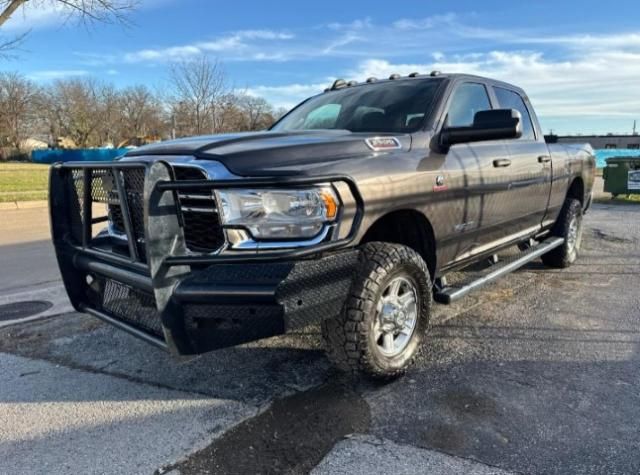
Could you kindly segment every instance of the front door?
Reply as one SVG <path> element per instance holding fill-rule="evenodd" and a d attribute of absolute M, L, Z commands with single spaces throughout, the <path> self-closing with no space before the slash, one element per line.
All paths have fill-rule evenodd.
<path fill-rule="evenodd" d="M 452 145 L 449 149 L 446 158 L 446 168 L 457 181 L 454 185 L 457 189 L 463 190 L 464 199 L 458 201 L 464 209 L 454 214 L 460 222 L 451 223 L 456 232 L 460 234 L 456 251 L 452 253 L 457 261 L 482 251 L 509 232 L 508 222 L 514 217 L 511 213 L 511 175 L 509 150 L 504 140 L 493 140 Z M 487 88 L 483 83 L 467 82 L 456 85 L 449 100 L 443 127 L 459 127 L 472 126 L 476 112 L 493 109 Z"/>

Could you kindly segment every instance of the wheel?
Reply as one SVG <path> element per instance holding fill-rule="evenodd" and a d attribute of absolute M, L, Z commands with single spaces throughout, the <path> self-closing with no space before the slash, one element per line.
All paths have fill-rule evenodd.
<path fill-rule="evenodd" d="M 582 238 L 582 231 L 583 213 L 581 203 L 577 200 L 569 197 L 565 202 L 552 231 L 553 236 L 563 237 L 565 240 L 564 244 L 543 255 L 542 258 L 543 263 L 551 267 L 561 268 L 565 268 L 571 265 L 577 258 L 580 249 Z"/>
<path fill-rule="evenodd" d="M 421 256 L 406 246 L 388 243 L 372 242 L 364 245 L 361 254 L 361 260 L 344 309 L 339 316 L 325 320 L 322 329 L 329 359 L 341 370 L 378 379 L 390 379 L 402 375 L 411 364 L 419 349 L 428 328 L 431 306 L 432 288 L 428 268 Z"/>

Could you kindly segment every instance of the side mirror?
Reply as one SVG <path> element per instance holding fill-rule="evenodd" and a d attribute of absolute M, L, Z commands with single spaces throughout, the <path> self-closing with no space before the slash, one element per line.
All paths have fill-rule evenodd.
<path fill-rule="evenodd" d="M 522 134 L 521 116 L 520 112 L 514 109 L 496 109 L 477 112 L 474 117 L 473 125 L 468 127 L 449 127 L 442 130 L 440 137 L 440 142 L 443 147 L 448 147 L 455 144 L 462 143 L 493 140 L 520 138 Z"/>

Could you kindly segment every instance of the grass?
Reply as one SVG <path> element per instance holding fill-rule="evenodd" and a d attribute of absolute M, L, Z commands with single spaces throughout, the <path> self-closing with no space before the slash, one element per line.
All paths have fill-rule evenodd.
<path fill-rule="evenodd" d="M 4 163 L 0 162 L 0 202 L 23 201 L 46 200 L 48 191 L 48 178 L 49 166 L 45 165 L 25 163 L 9 162 Z"/>

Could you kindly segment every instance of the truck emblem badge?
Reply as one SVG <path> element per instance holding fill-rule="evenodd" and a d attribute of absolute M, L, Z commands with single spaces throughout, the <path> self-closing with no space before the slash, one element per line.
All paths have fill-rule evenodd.
<path fill-rule="evenodd" d="M 372 137 L 365 140 L 366 144 L 374 151 L 388 150 L 399 149 L 402 147 L 398 139 L 394 137 Z"/>
<path fill-rule="evenodd" d="M 444 176 L 440 175 L 439 174 L 436 178 L 436 185 L 439 186 L 440 186 L 444 185 Z"/>

